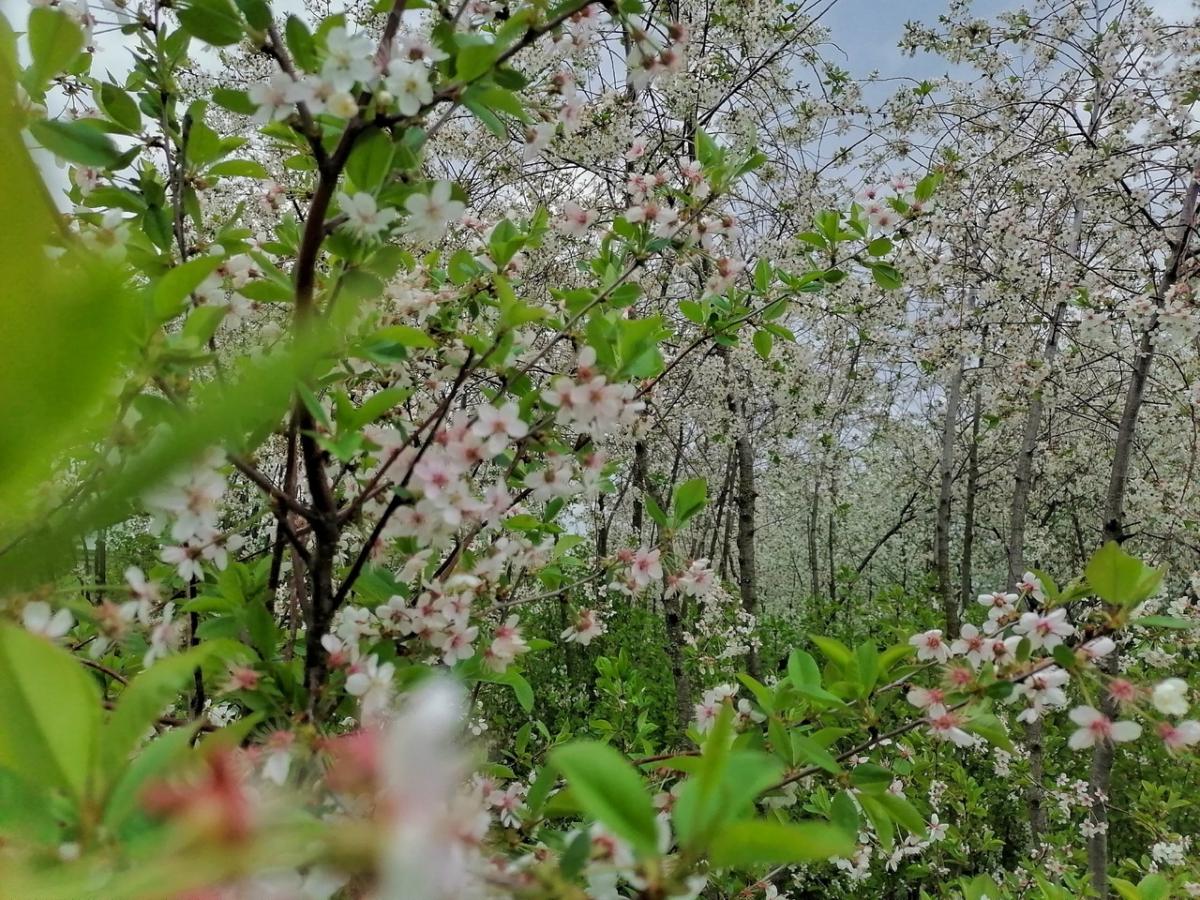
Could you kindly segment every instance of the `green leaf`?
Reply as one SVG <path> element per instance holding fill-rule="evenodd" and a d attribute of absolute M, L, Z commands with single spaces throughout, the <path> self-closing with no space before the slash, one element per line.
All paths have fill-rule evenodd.
<path fill-rule="evenodd" d="M 681 313 L 689 320 L 697 324 L 704 324 L 706 318 L 702 307 L 698 302 L 687 300 L 681 300 L 678 305 Z"/>
<path fill-rule="evenodd" d="M 491 109 L 487 107 L 479 97 L 479 93 L 469 88 L 462 93 L 461 102 L 493 135 L 502 140 L 508 140 L 508 133 L 504 123 Z"/>
<path fill-rule="evenodd" d="M 720 161 L 720 148 L 711 137 L 701 128 L 697 128 L 695 136 L 696 159 L 705 168 L 709 168 Z"/>
<path fill-rule="evenodd" d="M 0 763 L 35 785 L 46 785 L 63 789 L 78 802 L 88 795 L 96 758 L 100 723 L 100 697 L 95 682 L 66 651 L 16 626 L 0 624 Z"/>
<path fill-rule="evenodd" d="M 880 237 L 871 241 L 867 247 L 868 254 L 876 257 L 883 256 L 891 252 L 894 246 L 891 240 L 885 237 Z"/>
<path fill-rule="evenodd" d="M 110 773 L 119 771 L 125 766 L 132 751 L 162 713 L 192 681 L 195 669 L 218 652 L 224 642 L 210 641 L 173 656 L 160 660 L 133 679 L 122 692 L 103 732 L 101 752 L 102 769 Z"/>
<path fill-rule="evenodd" d="M 519 97 L 511 91 L 495 85 L 487 85 L 479 88 L 478 95 L 481 102 L 494 111 L 504 112 L 526 122 L 529 117 Z"/>
<path fill-rule="evenodd" d="M 851 670 L 854 665 L 854 656 L 846 645 L 836 639 L 819 635 L 809 635 L 812 641 L 830 661 L 845 670 Z"/>
<path fill-rule="evenodd" d="M 841 774 L 842 768 L 833 755 L 827 750 L 810 737 L 794 731 L 791 736 L 791 743 L 796 755 L 807 763 L 819 766 L 832 774 Z"/>
<path fill-rule="evenodd" d="M 1123 900 L 1143 900 L 1142 895 L 1137 886 L 1130 882 L 1124 879 L 1114 877 L 1110 879 L 1111 886 L 1115 888 L 1117 892 Z"/>
<path fill-rule="evenodd" d="M 231 0 L 189 0 L 177 13 L 180 23 L 188 33 L 213 46 L 225 46 L 238 43 L 242 39 L 244 32 L 243 20 Z"/>
<path fill-rule="evenodd" d="M 452 255 L 447 267 L 447 273 L 454 285 L 461 286 L 485 271 L 483 267 L 469 250 L 459 249 Z"/>
<path fill-rule="evenodd" d="M 581 741 L 556 748 L 550 755 L 550 761 L 566 778 L 574 795 L 585 812 L 628 842 L 643 856 L 657 856 L 658 833 L 654 809 L 635 768 L 615 749 L 599 742 Z"/>
<path fill-rule="evenodd" d="M 881 671 L 880 656 L 873 642 L 868 641 L 858 646 L 855 653 L 859 676 L 860 697 L 867 697 L 875 687 Z"/>
<path fill-rule="evenodd" d="M 823 860 L 833 857 L 850 857 L 855 851 L 855 842 L 844 830 L 833 825 L 821 822 L 784 823 L 768 821 L 740 821 L 727 824 L 718 831 L 710 849 L 710 861 L 717 868 L 743 867 Z"/>
<path fill-rule="evenodd" d="M 315 72 L 319 67 L 319 61 L 313 37 L 306 24 L 297 15 L 293 14 L 288 16 L 285 26 L 285 40 L 295 63 L 304 71 Z"/>
<path fill-rule="evenodd" d="M 976 714 L 964 724 L 964 730 L 978 735 L 993 744 L 1009 752 L 1013 752 L 1013 744 L 1003 724 L 994 714 L 984 712 Z"/>
<path fill-rule="evenodd" d="M 764 329 L 759 329 L 754 332 L 752 339 L 753 346 L 756 352 L 761 358 L 765 360 L 769 358 L 773 345 L 773 337 L 771 333 Z"/>
<path fill-rule="evenodd" d="M 820 669 L 814 658 L 804 650 L 795 649 L 789 654 L 788 663 L 788 674 L 794 686 L 820 687 L 822 679 Z"/>
<path fill-rule="evenodd" d="M 111 168 L 117 165 L 121 156 L 114 144 L 105 134 L 84 120 L 71 121 L 37 120 L 29 125 L 30 132 L 42 147 L 69 162 L 92 167 Z"/>
<path fill-rule="evenodd" d="M 499 48 L 493 43 L 481 41 L 473 41 L 460 49 L 455 61 L 457 79 L 464 82 L 475 80 L 487 72 L 494 63 L 499 54 Z"/>
<path fill-rule="evenodd" d="M 532 783 L 525 799 L 525 805 L 530 814 L 536 817 L 540 814 L 542 808 L 557 780 L 557 772 L 552 765 L 547 764 L 543 766 Z"/>
<path fill-rule="evenodd" d="M 765 256 L 760 258 L 754 268 L 753 277 L 755 288 L 759 293 L 764 293 L 769 289 L 774 277 L 774 273 L 769 259 Z"/>
<path fill-rule="evenodd" d="M 896 664 L 915 652 L 915 648 L 911 645 L 907 644 L 900 644 L 889 647 L 880 654 L 879 661 L 881 674 L 890 671 Z"/>
<path fill-rule="evenodd" d="M 31 68 L 37 84 L 43 85 L 56 75 L 66 70 L 67 66 L 74 61 L 84 46 L 84 35 L 79 26 L 62 11 L 46 7 L 36 7 L 29 12 L 27 34 L 33 64 Z"/>
<path fill-rule="evenodd" d="M 356 187 L 360 190 L 373 193 L 383 186 L 390 172 L 394 155 L 393 144 L 387 133 L 380 129 L 371 129 L 355 142 L 353 151 L 346 165 L 346 172 Z"/>
<path fill-rule="evenodd" d="M 242 453 L 265 439 L 290 404 L 295 391 L 312 370 L 318 359 L 324 359 L 333 333 L 321 327 L 299 337 L 290 349 L 266 357 L 241 360 L 226 370 L 227 377 L 193 388 L 191 407 L 132 452 L 123 468 L 106 479 L 104 491 L 72 508 L 70 517 L 55 517 L 39 535 L 36 544 L 26 542 L 23 553 L 0 556 L 0 582 L 6 579 L 24 582 L 45 578 L 45 571 L 61 567 L 80 537 L 127 517 L 134 499 L 144 494 L 148 486 L 195 458 L 199 448 L 222 444 Z M 0 400 L 3 395 L 4 380 L 0 378 Z"/>
<path fill-rule="evenodd" d="M 643 497 L 647 511 L 651 518 L 662 528 L 668 527 L 668 518 L 665 512 L 660 508 L 655 500 L 646 492 Z"/>
<path fill-rule="evenodd" d="M 1160 615 L 1152 615 L 1131 620 L 1132 625 L 1184 630 L 1200 627 L 1198 622 L 1175 617 Z"/>
<path fill-rule="evenodd" d="M 893 821 L 887 809 L 880 801 L 877 795 L 863 793 L 858 796 L 859 803 L 874 829 L 881 846 L 886 850 L 890 850 L 894 844 L 895 832 Z"/>
<path fill-rule="evenodd" d="M 192 739 L 201 724 L 197 721 L 186 726 L 172 729 L 151 741 L 133 760 L 120 771 L 110 791 L 104 808 L 103 823 L 107 828 L 118 829 L 138 808 L 138 801 L 141 790 L 148 780 L 170 769 L 180 758 L 188 753 Z"/>
<path fill-rule="evenodd" d="M 59 239 L 58 214 L 15 124 L 15 106 L 0 101 L 0 205 L 0 221 L 21 222 L 0 243 L 0 270 L 5 273 L 5 288 L 0 294 L 0 358 L 4 373 L 0 387 L 0 506 L 7 533 L 18 533 L 38 507 L 37 487 L 61 469 L 63 453 L 88 441 L 94 432 L 111 427 L 112 401 L 108 389 L 126 362 L 126 330 L 132 323 L 132 305 L 121 292 L 115 270 L 75 248 L 47 263 L 45 247 Z M 27 544 L 0 558 L 0 567 L 31 564 L 36 561 Z M 46 582 L 46 571 L 37 574 L 38 583 Z"/>
<path fill-rule="evenodd" d="M 1052 651 L 1052 656 L 1056 663 L 1063 668 L 1068 670 L 1073 669 L 1076 661 L 1075 653 L 1071 648 L 1064 644 L 1057 644 Z"/>
<path fill-rule="evenodd" d="M 707 481 L 703 478 L 697 478 L 686 481 L 676 488 L 673 499 L 673 509 L 676 526 L 680 526 L 684 524 L 705 506 L 707 499 Z"/>
<path fill-rule="evenodd" d="M 914 835 L 923 836 L 927 827 L 923 818 L 908 800 L 888 791 L 878 795 L 878 800 L 886 808 L 893 819 Z"/>
<path fill-rule="evenodd" d="M 215 164 L 207 170 L 207 174 L 215 176 L 234 177 L 248 177 L 258 179 L 269 179 L 269 172 L 262 164 L 256 161 L 243 159 L 230 159 Z"/>
<path fill-rule="evenodd" d="M 65 824 L 59 814 L 61 803 L 55 803 L 56 799 L 45 784 L 34 784 L 0 765 L 0 839 L 17 838 L 24 847 L 33 842 L 49 845 L 60 844 L 64 839 Z"/>
<path fill-rule="evenodd" d="M 115 85 L 106 82 L 101 85 L 99 97 L 101 105 L 109 117 L 115 122 L 131 132 L 135 132 L 141 129 L 141 114 L 136 102 L 128 93 Z"/>
<path fill-rule="evenodd" d="M 896 290 L 902 286 L 903 280 L 898 270 L 894 267 L 885 263 L 877 263 L 870 266 L 875 281 L 879 286 L 885 290 Z"/>
<path fill-rule="evenodd" d="M 1163 577 L 1164 570 L 1150 567 L 1125 552 L 1116 541 L 1107 541 L 1103 547 L 1094 553 L 1085 568 L 1085 575 L 1090 586 L 1104 601 L 1116 606 L 1132 606 L 1145 600 L 1156 591 Z"/>
<path fill-rule="evenodd" d="M 876 764 L 868 762 L 857 765 L 850 773 L 851 783 L 865 793 L 878 794 L 885 792 L 893 780 L 893 774 L 886 769 Z"/>
<path fill-rule="evenodd" d="M 252 28 L 260 32 L 265 32 L 273 22 L 270 8 L 264 0 L 236 0 L 237 6 L 241 11 Z"/>
<path fill-rule="evenodd" d="M 162 318 L 167 318 L 181 312 L 181 304 L 203 281 L 219 267 L 222 261 L 219 257 L 203 257 L 188 261 L 167 271 L 159 280 L 154 288 L 154 302 L 155 312 Z"/>
<path fill-rule="evenodd" d="M 437 348 L 437 342 L 423 330 L 412 326 L 400 325 L 393 325 L 381 329 L 375 333 L 377 338 L 399 344 L 406 347 L 429 348 Z"/>
<path fill-rule="evenodd" d="M 1143 900 L 1167 900 L 1170 892 L 1170 884 L 1162 873 L 1152 873 L 1145 876 L 1138 884 L 1138 889 Z"/>
<path fill-rule="evenodd" d="M 846 791 L 840 791 L 834 798 L 831 804 L 831 821 L 849 835 L 856 842 L 859 830 L 859 817 L 856 805 L 850 794 Z"/>
<path fill-rule="evenodd" d="M 941 173 L 931 173 L 920 180 L 915 187 L 914 193 L 914 197 L 917 201 L 922 202 L 929 200 L 933 195 L 935 191 L 942 179 Z"/>
<path fill-rule="evenodd" d="M 534 704 L 534 694 L 533 689 L 529 682 L 513 668 L 502 674 L 490 679 L 496 683 L 506 685 L 512 688 L 518 703 L 525 712 L 531 712 Z"/>
<path fill-rule="evenodd" d="M 257 107 L 245 91 L 226 88 L 215 88 L 212 95 L 213 101 L 223 108 L 241 115 L 253 115 L 256 111 Z"/>

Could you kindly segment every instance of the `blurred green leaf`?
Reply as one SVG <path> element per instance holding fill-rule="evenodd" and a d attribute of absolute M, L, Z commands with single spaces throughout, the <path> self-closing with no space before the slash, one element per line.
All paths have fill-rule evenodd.
<path fill-rule="evenodd" d="M 44 639 L 15 626 L 0 623 L 0 763 L 36 785 L 44 784 L 63 789 L 79 803 L 89 794 L 97 750 L 100 721 L 100 696 L 94 681 L 67 652 Z"/>
<path fill-rule="evenodd" d="M 566 778 L 581 807 L 592 817 L 628 842 L 642 855 L 653 856 L 657 854 L 658 833 L 654 810 L 637 770 L 614 748 L 598 742 L 582 741 L 556 748 L 550 755 L 551 762 Z"/>
<path fill-rule="evenodd" d="M 710 852 L 710 860 L 715 867 L 724 868 L 823 860 L 833 857 L 849 857 L 854 853 L 855 843 L 842 828 L 822 822 L 785 823 L 769 821 L 739 821 L 727 824 L 715 835 Z"/>

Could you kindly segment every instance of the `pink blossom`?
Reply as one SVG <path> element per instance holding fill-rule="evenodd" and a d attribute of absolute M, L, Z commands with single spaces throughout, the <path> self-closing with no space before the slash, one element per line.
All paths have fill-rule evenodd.
<path fill-rule="evenodd" d="M 943 639 L 943 632 L 939 629 L 933 629 L 910 637 L 908 643 L 917 648 L 917 655 L 919 660 L 934 660 L 943 664 L 950 658 L 951 652 L 950 648 Z"/>
<path fill-rule="evenodd" d="M 984 661 L 990 658 L 990 642 L 973 624 L 966 624 L 961 627 L 960 637 L 951 643 L 951 652 L 956 655 L 964 655 L 973 667 L 977 667 Z"/>
<path fill-rule="evenodd" d="M 643 549 L 636 551 L 630 569 L 631 578 L 638 587 L 645 587 L 652 582 L 661 581 L 663 577 L 663 570 L 660 559 L 660 552 L 657 548 L 653 549 Z"/>
<path fill-rule="evenodd" d="M 939 688 L 932 688 L 914 687 L 908 692 L 907 697 L 908 702 L 919 709 L 945 708 L 945 692 Z"/>
<path fill-rule="evenodd" d="M 596 611 L 589 609 L 580 609 L 574 624 L 563 631 L 560 636 L 562 640 L 579 644 L 583 646 L 589 645 L 593 639 L 605 633 L 606 629 L 604 624 L 598 617 Z"/>
<path fill-rule="evenodd" d="M 1029 612 L 1022 615 L 1014 628 L 1015 632 L 1026 636 L 1034 649 L 1042 648 L 1050 650 L 1062 643 L 1063 639 L 1076 633 L 1074 627 L 1066 620 L 1066 609 L 1057 609 L 1049 612 Z"/>
<path fill-rule="evenodd" d="M 1172 751 L 1180 750 L 1200 742 L 1200 722 L 1193 720 L 1186 720 L 1174 724 L 1166 721 L 1160 722 L 1157 727 L 1158 734 L 1168 749 Z"/>
<path fill-rule="evenodd" d="M 961 717 L 956 713 L 939 706 L 930 707 L 930 716 L 928 720 L 931 735 L 938 740 L 947 740 L 959 746 L 969 746 L 975 742 L 975 738 L 961 728 Z"/>
<path fill-rule="evenodd" d="M 592 210 L 587 210 L 572 201 L 567 201 L 564 205 L 561 217 L 556 221 L 555 226 L 560 232 L 574 238 L 583 238 L 597 219 L 597 213 Z"/>
<path fill-rule="evenodd" d="M 1136 740 L 1140 736 L 1142 729 L 1140 725 L 1131 721 L 1122 721 L 1114 722 L 1095 708 L 1088 706 L 1080 706 L 1071 710 L 1068 717 L 1079 727 L 1068 740 L 1069 748 L 1077 750 L 1094 746 L 1100 742 L 1124 742 Z"/>

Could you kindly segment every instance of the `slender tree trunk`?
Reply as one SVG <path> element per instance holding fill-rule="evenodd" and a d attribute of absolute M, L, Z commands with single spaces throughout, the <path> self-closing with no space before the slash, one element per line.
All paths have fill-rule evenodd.
<path fill-rule="evenodd" d="M 939 470 L 940 474 L 939 496 L 935 529 L 935 561 L 939 593 L 941 599 L 947 636 L 952 639 L 958 637 L 961 625 L 958 591 L 953 583 L 951 562 L 950 533 L 954 470 L 954 454 L 957 431 L 964 363 L 961 354 L 947 390 Z"/>
<path fill-rule="evenodd" d="M 1024 573 L 1024 545 L 1032 481 L 1033 461 L 1044 412 L 1044 395 L 1039 387 L 1032 394 L 1023 429 L 1022 439 L 1017 456 L 1013 493 L 1010 504 L 1006 552 L 1008 567 L 1008 586 L 1015 585 Z M 1042 353 L 1042 366 L 1048 370 L 1057 356 L 1059 339 L 1067 304 L 1065 299 L 1058 302 L 1053 309 Z M 1083 201 L 1076 201 L 1073 211 L 1072 229 L 1068 252 L 1074 259 L 1079 256 L 1082 243 Z"/>
<path fill-rule="evenodd" d="M 1153 329 L 1157 326 L 1157 315 L 1141 336 L 1117 431 L 1103 517 L 1104 541 L 1122 542 L 1127 538 L 1124 506 L 1137 423 L 1154 357 Z M 1108 856 L 1109 794 L 1115 747 L 1110 742 L 1100 742 L 1094 747 L 1089 788 L 1093 801 L 1091 816 L 1093 827 L 1088 843 L 1088 869 L 1093 888 L 1102 899 L 1108 896 Z M 1187 255 L 1194 224 L 1200 183 L 1200 166 L 1196 166 L 1183 200 L 1179 226 L 1173 242 L 1171 260 L 1158 284 L 1156 301 L 1161 306 L 1167 294 L 1179 279 Z M 1105 659 L 1105 670 L 1111 674 L 1117 672 L 1118 650 Z M 1105 696 L 1101 702 L 1101 711 L 1112 719 L 1116 712 L 1113 702 Z"/>
<path fill-rule="evenodd" d="M 826 532 L 827 578 L 827 589 L 830 600 L 835 610 L 837 609 L 837 592 L 835 540 L 835 504 L 831 498 L 830 509 L 827 514 Z"/>
<path fill-rule="evenodd" d="M 689 726 L 693 713 L 692 688 L 683 655 L 684 638 L 681 602 L 678 594 L 663 598 L 664 620 L 668 641 L 667 654 L 674 684 L 677 720 L 681 735 Z"/>
<path fill-rule="evenodd" d="M 634 463 L 631 477 L 634 489 L 631 527 L 636 540 L 640 542 L 643 525 L 643 509 L 642 494 L 646 488 L 645 470 L 647 453 L 645 442 L 641 440 L 636 440 L 634 448 Z"/>
<path fill-rule="evenodd" d="M 107 529 L 101 529 L 97 537 L 94 559 L 94 572 L 95 584 L 101 588 L 101 596 L 103 597 L 102 589 L 107 583 Z"/>
<path fill-rule="evenodd" d="M 754 450 L 749 430 L 749 422 L 744 420 L 735 444 L 737 461 L 738 483 L 737 499 L 738 515 L 737 545 L 739 574 L 738 583 L 743 608 L 749 615 L 757 615 L 755 540 L 755 506 L 756 498 L 754 464 Z M 751 644 L 747 658 L 747 668 L 752 678 L 761 679 L 760 662 L 756 648 Z"/>
<path fill-rule="evenodd" d="M 962 550 L 960 572 L 960 609 L 966 609 L 973 598 L 973 554 L 975 534 L 975 515 L 979 473 L 978 456 L 981 402 L 979 393 L 977 389 L 973 394 L 971 426 L 971 439 L 968 450 L 966 493 L 964 501 Z"/>
<path fill-rule="evenodd" d="M 603 493 L 598 496 L 598 521 L 596 545 L 596 549 L 597 557 L 601 559 L 607 557 L 608 553 L 609 526 L 605 511 L 605 499 Z"/>
<path fill-rule="evenodd" d="M 1111 775 L 1114 758 L 1114 745 L 1107 741 L 1101 741 L 1094 747 L 1089 780 L 1089 794 L 1093 800 L 1089 816 L 1092 832 L 1088 840 L 1087 856 L 1089 876 L 1093 889 L 1100 898 L 1108 898 L 1108 797 L 1111 785 Z M 1099 710 L 1111 719 L 1118 714 L 1115 702 L 1106 691 L 1100 691 Z M 1100 662 L 1101 669 L 1110 675 L 1115 674 L 1120 650 L 1115 650 Z"/>
<path fill-rule="evenodd" d="M 286 534 L 289 512 L 286 508 L 279 508 L 277 512 L 277 525 L 272 550 L 272 555 L 265 601 L 268 610 L 273 614 L 275 610 L 276 595 L 281 579 L 282 564 L 287 541 Z M 287 431 L 287 435 L 283 492 L 290 497 L 294 497 L 296 492 L 297 465 L 297 445 L 296 422 L 292 418 Z"/>
<path fill-rule="evenodd" d="M 814 480 L 812 497 L 809 516 L 807 542 L 808 546 L 809 578 L 810 596 L 815 600 L 819 595 L 819 560 L 817 544 L 817 534 L 820 505 L 820 481 L 819 476 Z"/>
<path fill-rule="evenodd" d="M 718 541 L 721 533 L 723 521 L 728 500 L 736 470 L 736 446 L 730 452 L 727 458 L 722 486 L 716 507 L 716 514 L 707 555 L 711 563 L 716 561 Z"/>
<path fill-rule="evenodd" d="M 664 590 L 662 597 L 664 623 L 667 639 L 666 651 L 674 685 L 676 705 L 676 716 L 680 733 L 685 732 L 691 720 L 693 711 L 692 689 L 683 654 L 684 643 L 684 626 L 681 599 L 677 593 L 669 597 Z M 645 444 L 639 441 L 635 447 L 635 475 L 640 481 L 642 492 L 665 511 L 669 508 L 666 498 L 657 493 L 650 475 Z M 664 555 L 669 558 L 674 556 L 674 547 L 669 543 L 664 549 Z"/>
<path fill-rule="evenodd" d="M 1006 551 L 1009 587 L 1018 583 L 1024 572 L 1024 546 L 1032 481 L 1033 461 L 1044 410 L 1044 398 L 1040 386 L 1032 394 L 1023 429 L 1022 440 L 1017 456 L 1013 493 L 1010 504 Z M 1030 784 L 1026 796 L 1032 844 L 1038 848 L 1046 828 L 1044 774 L 1043 722 L 1039 719 L 1027 724 L 1026 739 L 1030 765 Z M 1057 355 L 1059 338 L 1067 304 L 1065 299 L 1059 301 L 1053 309 L 1042 354 L 1042 363 L 1048 370 Z M 1082 243 L 1083 203 L 1078 199 L 1074 205 L 1069 252 L 1072 258 L 1079 258 Z"/>

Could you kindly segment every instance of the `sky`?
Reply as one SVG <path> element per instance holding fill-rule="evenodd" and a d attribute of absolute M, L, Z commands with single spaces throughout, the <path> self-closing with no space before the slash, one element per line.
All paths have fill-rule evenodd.
<path fill-rule="evenodd" d="M 827 48 L 830 61 L 849 71 L 852 77 L 863 77 L 875 70 L 883 77 L 935 78 L 947 72 L 947 62 L 922 53 L 910 58 L 898 49 L 897 44 L 903 33 L 904 23 L 910 19 L 932 24 L 946 7 L 948 0 L 838 0 L 821 20 L 830 28 L 834 47 Z M 120 44 L 120 35 L 108 34 L 102 40 L 93 71 L 119 73 L 128 69 L 129 54 Z M 1182 19 L 1196 13 L 1200 0 L 1149 0 L 1151 6 L 1166 19 Z M 0 0 L 0 10 L 18 30 L 22 29 L 29 7 L 29 0 Z M 975 0 L 974 7 L 979 16 L 990 17 L 1003 10 L 1021 5 L 1021 0 Z M 275 0 L 276 10 L 295 9 L 303 0 Z M 92 0 L 93 6 L 100 7 L 99 0 Z"/>
<path fill-rule="evenodd" d="M 831 30 L 836 49 L 831 50 L 832 59 L 857 78 L 877 69 L 882 76 L 935 77 L 945 73 L 946 63 L 923 54 L 909 57 L 896 48 L 905 22 L 911 20 L 933 23 L 947 5 L 947 0 L 838 0 L 822 20 Z M 101 45 L 97 69 L 119 71 L 128 64 L 127 55 L 119 45 L 117 35 L 108 35 Z M 1182 18 L 1196 11 L 1196 0 L 1149 0 L 1151 6 L 1166 18 Z M 0 0 L 0 9 L 19 30 L 29 7 L 29 0 Z M 981 16 L 990 17 L 1003 10 L 1020 5 L 1022 0 L 975 0 L 975 10 Z M 284 10 L 295 9 L 302 0 L 276 0 L 274 7 Z M 99 0 L 92 0 L 93 5 L 99 8 Z"/>
<path fill-rule="evenodd" d="M 896 47 L 902 35 L 904 22 L 912 20 L 932 24 L 948 5 L 946 0 L 839 0 L 822 21 L 831 29 L 833 39 L 842 52 L 841 64 L 857 77 L 877 69 L 882 76 L 908 75 L 916 77 L 936 76 L 944 73 L 945 63 L 920 54 L 910 59 Z M 1181 19 L 1197 11 L 1193 0 L 1149 0 L 1149 6 L 1166 19 Z M 1022 5 L 1021 0 L 976 0 L 974 7 L 980 17 L 991 17 L 1002 11 Z"/>

